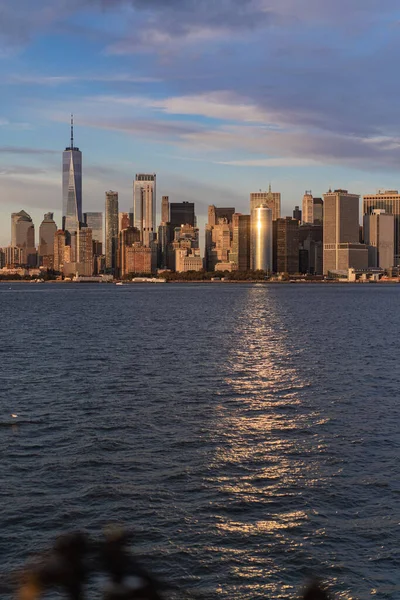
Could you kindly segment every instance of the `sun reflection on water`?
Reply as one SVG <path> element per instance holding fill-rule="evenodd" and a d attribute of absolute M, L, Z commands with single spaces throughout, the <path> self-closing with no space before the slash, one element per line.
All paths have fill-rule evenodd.
<path fill-rule="evenodd" d="M 216 410 L 214 440 L 216 449 L 207 482 L 219 492 L 213 508 L 217 516 L 216 528 L 220 545 L 224 547 L 223 557 L 228 557 L 230 575 L 236 578 L 241 591 L 231 589 L 230 593 L 245 598 L 261 597 L 264 593 L 271 593 L 277 598 L 287 598 L 304 579 L 306 569 L 311 566 L 312 558 L 306 548 L 310 530 L 310 509 L 307 499 L 307 490 L 320 477 L 316 458 L 326 447 L 317 430 L 327 421 L 312 406 L 307 397 L 311 382 L 304 377 L 297 367 L 300 350 L 294 344 L 277 301 L 265 288 L 251 287 L 248 291 L 246 302 L 233 321 L 235 347 L 230 348 L 225 365 L 225 382 L 229 391 L 220 395 Z M 226 588 L 220 595 L 230 594 Z M 238 552 L 226 554 L 228 549 Z"/>

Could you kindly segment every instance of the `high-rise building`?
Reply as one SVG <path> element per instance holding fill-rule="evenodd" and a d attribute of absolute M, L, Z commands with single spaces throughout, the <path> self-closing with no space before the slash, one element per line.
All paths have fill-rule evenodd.
<path fill-rule="evenodd" d="M 127 212 L 119 212 L 118 217 L 118 230 L 121 231 L 130 227 L 131 227 L 131 214 Z"/>
<path fill-rule="evenodd" d="M 127 249 L 136 243 L 140 242 L 140 233 L 138 229 L 133 227 L 129 227 L 124 229 L 119 232 L 119 266 L 121 278 L 125 276 L 130 272 L 128 268 L 127 253 Z"/>
<path fill-rule="evenodd" d="M 54 270 L 61 273 L 63 272 L 64 261 L 65 255 L 65 233 L 63 230 L 59 230 L 55 233 L 54 240 Z"/>
<path fill-rule="evenodd" d="M 50 212 L 45 214 L 39 229 L 39 264 L 49 269 L 53 269 L 54 263 L 54 239 L 57 228 L 56 224 L 54 221 L 54 214 Z"/>
<path fill-rule="evenodd" d="M 93 242 L 97 242 L 103 245 L 104 241 L 103 218 L 103 212 L 85 212 L 83 216 L 84 216 L 84 224 L 92 230 L 92 238 Z"/>
<path fill-rule="evenodd" d="M 144 245 L 148 247 L 155 237 L 156 227 L 155 218 L 156 220 L 156 174 L 136 174 L 133 186 L 133 224 L 141 233 L 141 238 Z"/>
<path fill-rule="evenodd" d="M 269 191 L 264 191 L 254 192 L 250 194 L 250 214 L 252 215 L 254 210 L 259 206 L 263 205 L 271 209 L 272 213 L 272 220 L 280 219 L 281 213 L 281 192 L 272 192 L 270 184 L 269 186 Z"/>
<path fill-rule="evenodd" d="M 117 252 L 118 254 L 118 193 L 110 190 L 105 195 L 105 269 L 115 275 L 117 271 L 118 259 Z"/>
<path fill-rule="evenodd" d="M 235 208 L 231 207 L 217 207 L 211 204 L 208 208 L 208 226 L 212 227 L 218 224 L 221 219 L 225 220 L 228 224 L 232 223 L 233 214 L 235 213 Z"/>
<path fill-rule="evenodd" d="M 250 215 L 245 215 L 238 213 L 234 213 L 232 221 L 233 234 L 232 243 L 232 249 L 230 255 L 230 259 L 236 266 L 237 270 L 242 271 L 246 271 L 250 269 L 250 241 L 251 237 L 250 232 Z"/>
<path fill-rule="evenodd" d="M 278 273 L 283 273 L 294 274 L 299 272 L 299 220 L 289 217 L 277 219 L 273 224 L 273 270 Z"/>
<path fill-rule="evenodd" d="M 206 228 L 206 233 L 205 256 L 206 269 L 210 271 L 215 270 L 218 263 L 221 262 L 227 263 L 230 259 L 230 253 L 232 246 L 232 239 L 233 235 L 232 224 L 228 222 L 226 218 L 220 218 L 217 224 L 213 226 L 207 225 Z"/>
<path fill-rule="evenodd" d="M 299 206 L 295 206 L 294 210 L 293 211 L 293 218 L 298 220 L 300 223 L 302 219 L 302 212 Z"/>
<path fill-rule="evenodd" d="M 314 205 L 312 193 L 311 191 L 306 191 L 303 197 L 302 206 L 302 215 L 303 223 L 314 223 Z"/>
<path fill-rule="evenodd" d="M 126 273 L 149 274 L 155 270 L 156 264 L 156 251 L 154 246 L 152 243 L 152 247 L 146 247 L 140 242 L 135 242 L 133 245 L 126 248 Z"/>
<path fill-rule="evenodd" d="M 194 203 L 190 202 L 181 202 L 179 203 L 170 203 L 170 222 L 173 229 L 182 225 L 189 225 L 193 227 L 195 226 L 195 207 Z"/>
<path fill-rule="evenodd" d="M 88 227 L 81 224 L 79 234 L 79 260 L 76 271 L 80 275 L 87 276 L 91 276 L 93 273 L 93 249 L 92 230 Z"/>
<path fill-rule="evenodd" d="M 262 204 L 253 210 L 253 216 L 251 223 L 252 231 L 251 231 L 253 251 L 253 266 L 254 270 L 262 270 L 266 272 L 272 272 L 273 252 L 272 210 L 266 205 Z"/>
<path fill-rule="evenodd" d="M 323 223 L 323 199 L 319 197 L 314 197 L 313 200 L 313 223 L 317 225 L 322 225 Z"/>
<path fill-rule="evenodd" d="M 323 268 L 324 274 L 337 271 L 346 271 L 350 268 L 361 269 L 368 267 L 368 251 L 366 246 L 359 243 L 359 196 L 355 194 L 349 194 L 346 190 L 338 189 L 324 195 L 324 210 L 323 233 L 324 244 L 323 259 Z"/>
<path fill-rule="evenodd" d="M 8 246 L 3 248 L 2 247 L 2 251 L 4 256 L 5 267 L 11 268 L 20 267 L 24 265 L 24 253 L 23 248 L 16 246 Z"/>
<path fill-rule="evenodd" d="M 372 209 L 372 213 L 364 215 L 364 241 L 368 248 L 369 257 L 368 264 L 369 267 L 379 267 L 385 269 L 389 269 L 393 266 L 394 256 L 394 215 L 385 213 L 384 209 Z"/>
<path fill-rule="evenodd" d="M 75 232 L 79 230 L 79 223 L 82 222 L 82 154 L 78 147 L 74 147 L 73 128 L 73 118 L 71 114 L 71 135 L 70 146 L 66 148 L 63 154 L 63 210 L 62 214 L 63 218 L 63 229 L 71 232 Z"/>
<path fill-rule="evenodd" d="M 161 221 L 164 225 L 165 224 L 170 222 L 170 211 L 169 200 L 169 196 L 162 196 L 161 215 Z"/>
<path fill-rule="evenodd" d="M 305 224 L 307 223 L 312 224 L 318 224 L 322 225 L 323 221 L 323 202 L 322 198 L 313 197 L 311 191 L 306 191 L 303 197 L 302 214 L 302 223 Z"/>
<path fill-rule="evenodd" d="M 28 266 L 36 266 L 37 257 L 36 257 L 34 225 L 31 216 L 22 209 L 19 213 L 12 213 L 11 218 L 11 246 L 22 248 L 23 251 L 22 256 L 22 264 Z"/>
<path fill-rule="evenodd" d="M 374 209 L 384 209 L 386 214 L 390 214 L 394 216 L 394 258 L 393 260 L 394 266 L 400 265 L 400 193 L 396 190 L 383 190 L 373 195 L 365 195 L 363 198 L 363 214 L 371 214 Z"/>
<path fill-rule="evenodd" d="M 300 247 L 299 262 L 300 260 L 299 269 L 300 273 L 315 275 L 323 275 L 323 228 L 322 224 L 309 224 L 307 223 L 299 226 L 299 243 Z"/>

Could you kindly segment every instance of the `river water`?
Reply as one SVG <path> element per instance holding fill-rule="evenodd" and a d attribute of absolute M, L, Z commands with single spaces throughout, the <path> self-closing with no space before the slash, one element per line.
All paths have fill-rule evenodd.
<path fill-rule="evenodd" d="M 120 523 L 136 532 L 134 550 L 158 577 L 207 598 L 235 599 L 290 598 L 309 577 L 321 576 L 340 599 L 400 599 L 400 394 L 400 285 L 343 285 L 183 284 L 115 286 L 109 285 L 0 283 L 0 423 L 1 571 L 9 572 L 23 563 L 29 555 L 51 544 L 58 533 L 83 529 L 98 536 L 106 524 Z"/>

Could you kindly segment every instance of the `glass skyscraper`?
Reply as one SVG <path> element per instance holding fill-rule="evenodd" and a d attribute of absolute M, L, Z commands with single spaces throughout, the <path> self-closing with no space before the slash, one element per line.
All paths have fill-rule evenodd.
<path fill-rule="evenodd" d="M 71 115 L 71 139 L 70 146 L 66 148 L 63 155 L 63 229 L 70 232 L 75 232 L 79 231 L 79 223 L 82 222 L 82 154 L 78 148 L 74 147 L 73 132 L 73 119 Z"/>
<path fill-rule="evenodd" d="M 141 232 L 141 240 L 145 246 L 149 246 L 150 242 L 155 238 L 156 228 L 155 222 L 156 216 L 156 174 L 145 174 L 141 173 L 136 175 L 133 185 L 133 225 Z"/>

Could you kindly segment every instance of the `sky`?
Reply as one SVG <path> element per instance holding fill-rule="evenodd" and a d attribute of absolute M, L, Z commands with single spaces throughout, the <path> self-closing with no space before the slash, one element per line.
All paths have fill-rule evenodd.
<path fill-rule="evenodd" d="M 394 0 L 158 0 L 0 0 L 0 246 L 10 244 L 10 213 L 24 209 L 32 216 L 37 230 L 45 212 L 54 211 L 56 222 L 61 225 L 61 153 L 69 143 L 69 119 L 72 112 L 75 120 L 75 143 L 83 153 L 83 211 L 103 210 L 105 190 L 118 190 L 121 211 L 128 211 L 132 204 L 132 182 L 136 172 L 157 172 L 157 200 L 159 209 L 162 195 L 169 195 L 171 201 L 195 201 L 199 224 L 204 225 L 208 204 L 235 206 L 237 211 L 249 212 L 249 192 L 268 189 L 282 192 L 282 215 L 290 215 L 307 189 L 318 197 L 331 188 L 344 188 L 361 195 L 384 189 L 399 189 L 400 140 L 398 59 L 400 48 L 400 3 Z"/>

